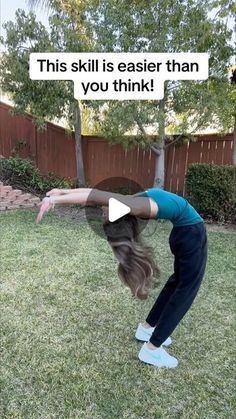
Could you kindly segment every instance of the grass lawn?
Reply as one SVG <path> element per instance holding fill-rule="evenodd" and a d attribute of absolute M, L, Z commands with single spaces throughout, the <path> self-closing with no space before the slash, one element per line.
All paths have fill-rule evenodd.
<path fill-rule="evenodd" d="M 136 356 L 142 344 L 135 341 L 134 335 L 138 322 L 144 320 L 159 290 L 154 290 L 145 302 L 132 300 L 129 289 L 122 285 L 116 275 L 116 263 L 107 242 L 94 234 L 87 224 L 60 219 L 54 214 L 47 215 L 39 226 L 33 223 L 37 212 L 33 211 L 0 212 L 0 264 L 0 305 L 0 349 L 1 353 L 0 370 L 0 418 L 36 418 L 113 419 L 192 418 L 215 419 L 236 417 L 235 394 L 235 365 L 233 361 L 235 350 L 235 257 L 236 233 L 209 232 L 209 261 L 204 282 L 193 306 L 173 335 L 173 344 L 168 351 L 179 359 L 179 366 L 174 370 L 158 369 L 141 363 Z M 168 246 L 169 224 L 159 223 L 156 234 L 149 240 L 155 247 L 164 282 L 172 271 L 172 256 Z"/>

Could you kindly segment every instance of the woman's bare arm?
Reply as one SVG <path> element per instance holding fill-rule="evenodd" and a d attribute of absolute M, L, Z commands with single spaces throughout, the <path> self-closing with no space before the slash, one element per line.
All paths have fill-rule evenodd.
<path fill-rule="evenodd" d="M 67 189 L 59 189 L 55 188 L 48 192 L 46 194 L 47 197 L 54 196 L 64 195 L 74 193 L 81 193 L 81 191 L 87 191 L 89 192 L 93 189 L 89 188 L 85 188 Z"/>
<path fill-rule="evenodd" d="M 151 199 L 147 197 L 141 197 L 130 195 L 126 195 L 98 190 L 96 189 L 80 188 L 74 192 L 62 195 L 56 196 L 51 195 L 51 200 L 53 204 L 71 204 L 90 205 L 94 205 L 109 206 L 109 199 L 112 198 L 116 199 L 131 208 L 131 214 L 143 218 L 155 218 L 158 211 L 158 207 L 156 203 Z"/>

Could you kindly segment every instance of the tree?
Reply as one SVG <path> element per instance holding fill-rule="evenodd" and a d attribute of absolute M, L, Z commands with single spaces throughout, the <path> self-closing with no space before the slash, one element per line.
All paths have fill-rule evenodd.
<path fill-rule="evenodd" d="M 49 10 L 54 8 L 54 6 L 59 2 L 55 0 L 28 0 L 28 3 L 32 8 L 41 7 Z"/>
<path fill-rule="evenodd" d="M 229 97 L 232 98 L 233 104 L 232 108 L 232 112 L 234 117 L 234 134 L 233 153 L 233 165 L 236 166 L 236 70 L 235 68 L 232 72 L 232 75 L 230 79 L 231 81 L 231 85 L 233 90 L 231 91 Z"/>
<path fill-rule="evenodd" d="M 235 1 L 233 0 L 213 0 L 211 3 L 212 8 L 215 8 L 217 11 L 217 15 L 221 16 L 222 18 L 226 17 L 227 18 L 230 16 L 235 17 L 236 9 Z"/>
<path fill-rule="evenodd" d="M 141 145 L 150 147 L 156 152 L 157 158 L 155 181 L 156 186 L 164 187 L 164 149 L 167 129 L 175 114 L 183 115 L 183 122 L 175 127 L 175 131 L 180 137 L 193 134 L 198 128 L 205 128 L 212 124 L 218 98 L 215 90 L 209 88 L 211 80 L 220 85 L 227 82 L 227 68 L 233 51 L 229 43 L 231 33 L 220 16 L 214 20 L 210 19 L 207 14 L 210 5 L 209 1 L 197 0 L 176 1 L 166 0 L 144 2 L 134 0 L 130 2 L 109 0 L 83 2 L 83 11 L 79 0 L 62 0 L 62 5 L 66 6 L 68 13 L 75 18 L 84 14 L 86 23 L 86 30 L 90 27 L 96 41 L 96 51 L 103 52 L 209 52 L 210 74 L 209 80 L 203 82 L 169 81 L 165 83 L 165 95 L 162 101 L 91 102 L 87 105 L 96 110 L 101 122 L 100 134 L 105 136 L 113 141 L 126 141 L 123 135 L 136 129 L 138 133 L 136 140 Z M 153 143 L 147 133 L 147 127 L 158 125 L 158 143 Z"/>
<path fill-rule="evenodd" d="M 127 145 L 135 142 L 144 147 L 151 147 L 157 156 L 155 184 L 162 187 L 164 183 L 164 157 L 165 141 L 170 123 L 175 126 L 174 132 L 181 137 L 193 134 L 199 128 L 205 128 L 213 122 L 216 109 L 216 103 L 220 105 L 216 86 L 228 82 L 226 69 L 228 68 L 232 50 L 229 44 L 231 33 L 220 16 L 213 20 L 208 18 L 207 13 L 209 2 L 205 0 L 189 0 L 181 1 L 163 0 L 146 2 L 134 0 L 130 2 L 122 0 L 118 3 L 113 0 L 57 0 L 49 2 L 55 11 L 50 20 L 52 28 L 51 34 L 44 35 L 45 43 L 36 36 L 37 42 L 31 32 L 24 40 L 25 44 L 34 41 L 30 51 L 60 51 L 133 52 L 208 52 L 210 57 L 210 77 L 206 82 L 169 81 L 165 82 L 165 95 L 162 101 L 100 101 L 86 102 L 86 109 L 91 108 L 95 115 L 96 124 L 100 122 L 100 134 L 115 142 L 119 141 Z M 7 91 L 14 92 L 15 99 L 25 109 L 30 107 L 36 111 L 34 114 L 44 118 L 46 113 L 31 95 L 31 89 L 37 90 L 36 100 L 55 86 L 66 86 L 64 94 L 59 100 L 61 107 L 60 113 L 56 101 L 57 93 L 53 97 L 52 109 L 57 108 L 58 114 L 66 111 L 66 107 L 71 110 L 71 83 L 59 82 L 31 82 L 27 79 L 24 84 L 27 94 L 20 100 L 18 85 L 12 82 Z M 22 42 L 18 41 L 15 55 L 12 49 L 8 60 L 4 57 L 8 69 L 13 74 L 13 63 L 20 67 Z M 156 127 L 159 140 L 154 142 L 146 130 L 149 126 Z M 124 134 L 135 131 L 139 132 L 135 139 L 128 139 Z M 19 24 L 14 30 L 16 38 L 23 30 Z M 182 124 L 175 124 L 175 115 L 182 115 Z M 7 43 L 10 54 L 12 42 L 11 35 Z M 14 73 L 14 78 L 20 83 L 22 76 Z M 221 96 L 221 107 L 226 105 Z M 28 54 L 23 64 L 25 65 L 28 59 Z M 31 0 L 31 4 L 40 2 Z M 54 113 L 48 109 L 50 115 Z"/>
<path fill-rule="evenodd" d="M 234 60 L 234 65 L 230 65 L 230 71 L 231 75 L 230 79 L 230 83 L 221 84 L 222 89 L 218 91 L 218 96 L 221 101 L 221 97 L 225 98 L 225 103 L 220 110 L 218 106 L 218 114 L 221 114 L 220 119 L 222 122 L 223 128 L 227 129 L 228 127 L 232 127 L 232 123 L 234 126 L 233 131 L 234 135 L 233 148 L 233 157 L 232 162 L 236 167 L 236 76 L 235 57 Z M 223 19 L 227 22 L 228 18 L 231 17 L 234 21 L 234 33 L 236 33 L 236 6 L 235 1 L 231 0 L 213 0 L 212 5 L 215 9 L 216 15 Z M 234 42 L 234 58 L 236 53 L 236 39 Z"/>
<path fill-rule="evenodd" d="M 50 24 L 50 32 L 40 23 L 36 21 L 36 16 L 32 13 L 27 14 L 22 10 L 17 10 L 16 15 L 15 22 L 9 22 L 5 24 L 6 32 L 6 41 L 1 40 L 7 50 L 2 55 L 0 66 L 0 74 L 2 89 L 9 94 L 10 94 L 16 106 L 16 111 L 22 113 L 29 112 L 33 115 L 35 122 L 40 129 L 45 128 L 45 121 L 64 118 L 67 122 L 68 126 L 75 131 L 76 147 L 77 175 L 80 184 L 85 185 L 85 180 L 81 144 L 81 126 L 79 102 L 74 99 L 72 82 L 60 81 L 30 81 L 28 68 L 29 64 L 29 56 L 30 52 L 57 51 L 64 52 L 83 51 L 86 47 L 86 40 L 84 36 L 80 38 L 80 26 L 60 10 L 54 5 L 54 12 L 49 20 Z"/>
<path fill-rule="evenodd" d="M 235 165 L 236 167 L 236 70 L 235 65 L 232 70 L 232 74 L 230 79 L 231 83 L 231 88 L 228 87 L 228 95 L 229 101 L 231 104 L 231 115 L 233 115 L 234 121 L 234 132 L 233 155 L 233 165 Z M 230 16 L 234 19 L 234 31 L 236 34 L 236 5 L 234 1 L 230 0 L 217 0 L 215 6 L 215 7 L 219 7 L 219 8 L 218 12 L 221 17 L 226 18 Z M 235 45 L 234 52 L 236 55 L 236 42 L 235 40 Z"/>

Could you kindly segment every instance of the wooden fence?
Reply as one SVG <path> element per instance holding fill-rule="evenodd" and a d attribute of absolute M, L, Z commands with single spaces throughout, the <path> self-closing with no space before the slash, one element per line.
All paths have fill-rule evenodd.
<path fill-rule="evenodd" d="M 39 133 L 33 124 L 31 115 L 24 116 L 11 115 L 12 108 L 6 104 L 0 103 L 0 154 L 7 158 L 15 153 L 24 158 L 30 158 L 44 175 L 52 171 L 59 176 L 76 178 L 75 140 L 73 135 L 67 135 L 64 129 L 53 124 L 49 123 L 46 131 Z M 89 185 L 93 187 L 106 178 L 115 177 L 125 177 L 134 181 L 144 189 L 153 185 L 155 166 L 155 156 L 151 150 L 144 150 L 138 147 L 134 149 L 126 151 L 119 145 L 110 145 L 105 139 L 91 136 L 82 136 L 82 148 L 84 160 L 86 180 Z M 232 164 L 233 144 L 233 134 L 229 134 L 223 137 L 216 135 L 209 135 L 199 136 L 197 142 L 179 146 L 171 145 L 167 147 L 165 156 L 166 162 L 166 169 L 165 188 L 170 191 L 184 193 L 185 175 L 188 165 L 195 162 L 205 162 L 225 165 Z"/>
<path fill-rule="evenodd" d="M 207 163 L 223 165 L 228 165 L 232 164 L 233 150 L 233 134 L 229 134 L 222 137 L 215 134 L 213 135 L 208 135 L 198 136 L 198 140 L 195 142 L 190 142 L 181 146 L 171 146 L 167 148 L 166 159 L 166 171 L 165 188 L 170 191 L 182 193 L 184 196 L 185 188 L 185 176 L 188 166 L 193 163 Z"/>

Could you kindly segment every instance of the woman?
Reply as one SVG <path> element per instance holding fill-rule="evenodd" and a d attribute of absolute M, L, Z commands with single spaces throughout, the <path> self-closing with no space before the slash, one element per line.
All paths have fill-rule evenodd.
<path fill-rule="evenodd" d="M 74 204 L 107 206 L 110 198 L 114 198 L 130 207 L 130 214 L 125 216 L 113 223 L 109 222 L 104 222 L 104 231 L 115 255 L 119 261 L 118 274 L 122 281 L 130 288 L 133 295 L 140 299 L 147 298 L 148 290 L 156 284 L 152 274 L 159 271 L 155 266 L 150 248 L 143 245 L 139 237 L 138 224 L 138 218 L 155 219 L 168 219 L 174 224 L 169 239 L 170 248 L 174 256 L 174 272 L 168 280 L 143 324 L 139 324 L 135 335 L 138 340 L 145 342 L 139 353 L 139 359 L 144 362 L 159 367 L 175 368 L 178 364 L 177 359 L 169 355 L 163 347 L 172 344 L 169 336 L 177 326 L 194 301 L 204 275 L 207 258 L 207 238 L 205 226 L 203 220 L 194 208 L 183 198 L 175 194 L 156 188 L 151 188 L 144 192 L 134 195 L 124 195 L 92 189 L 84 189 L 64 190 L 54 189 L 47 193 L 47 197 L 43 199 L 37 221 L 41 220 L 44 213 L 54 207 L 55 204 Z"/>

